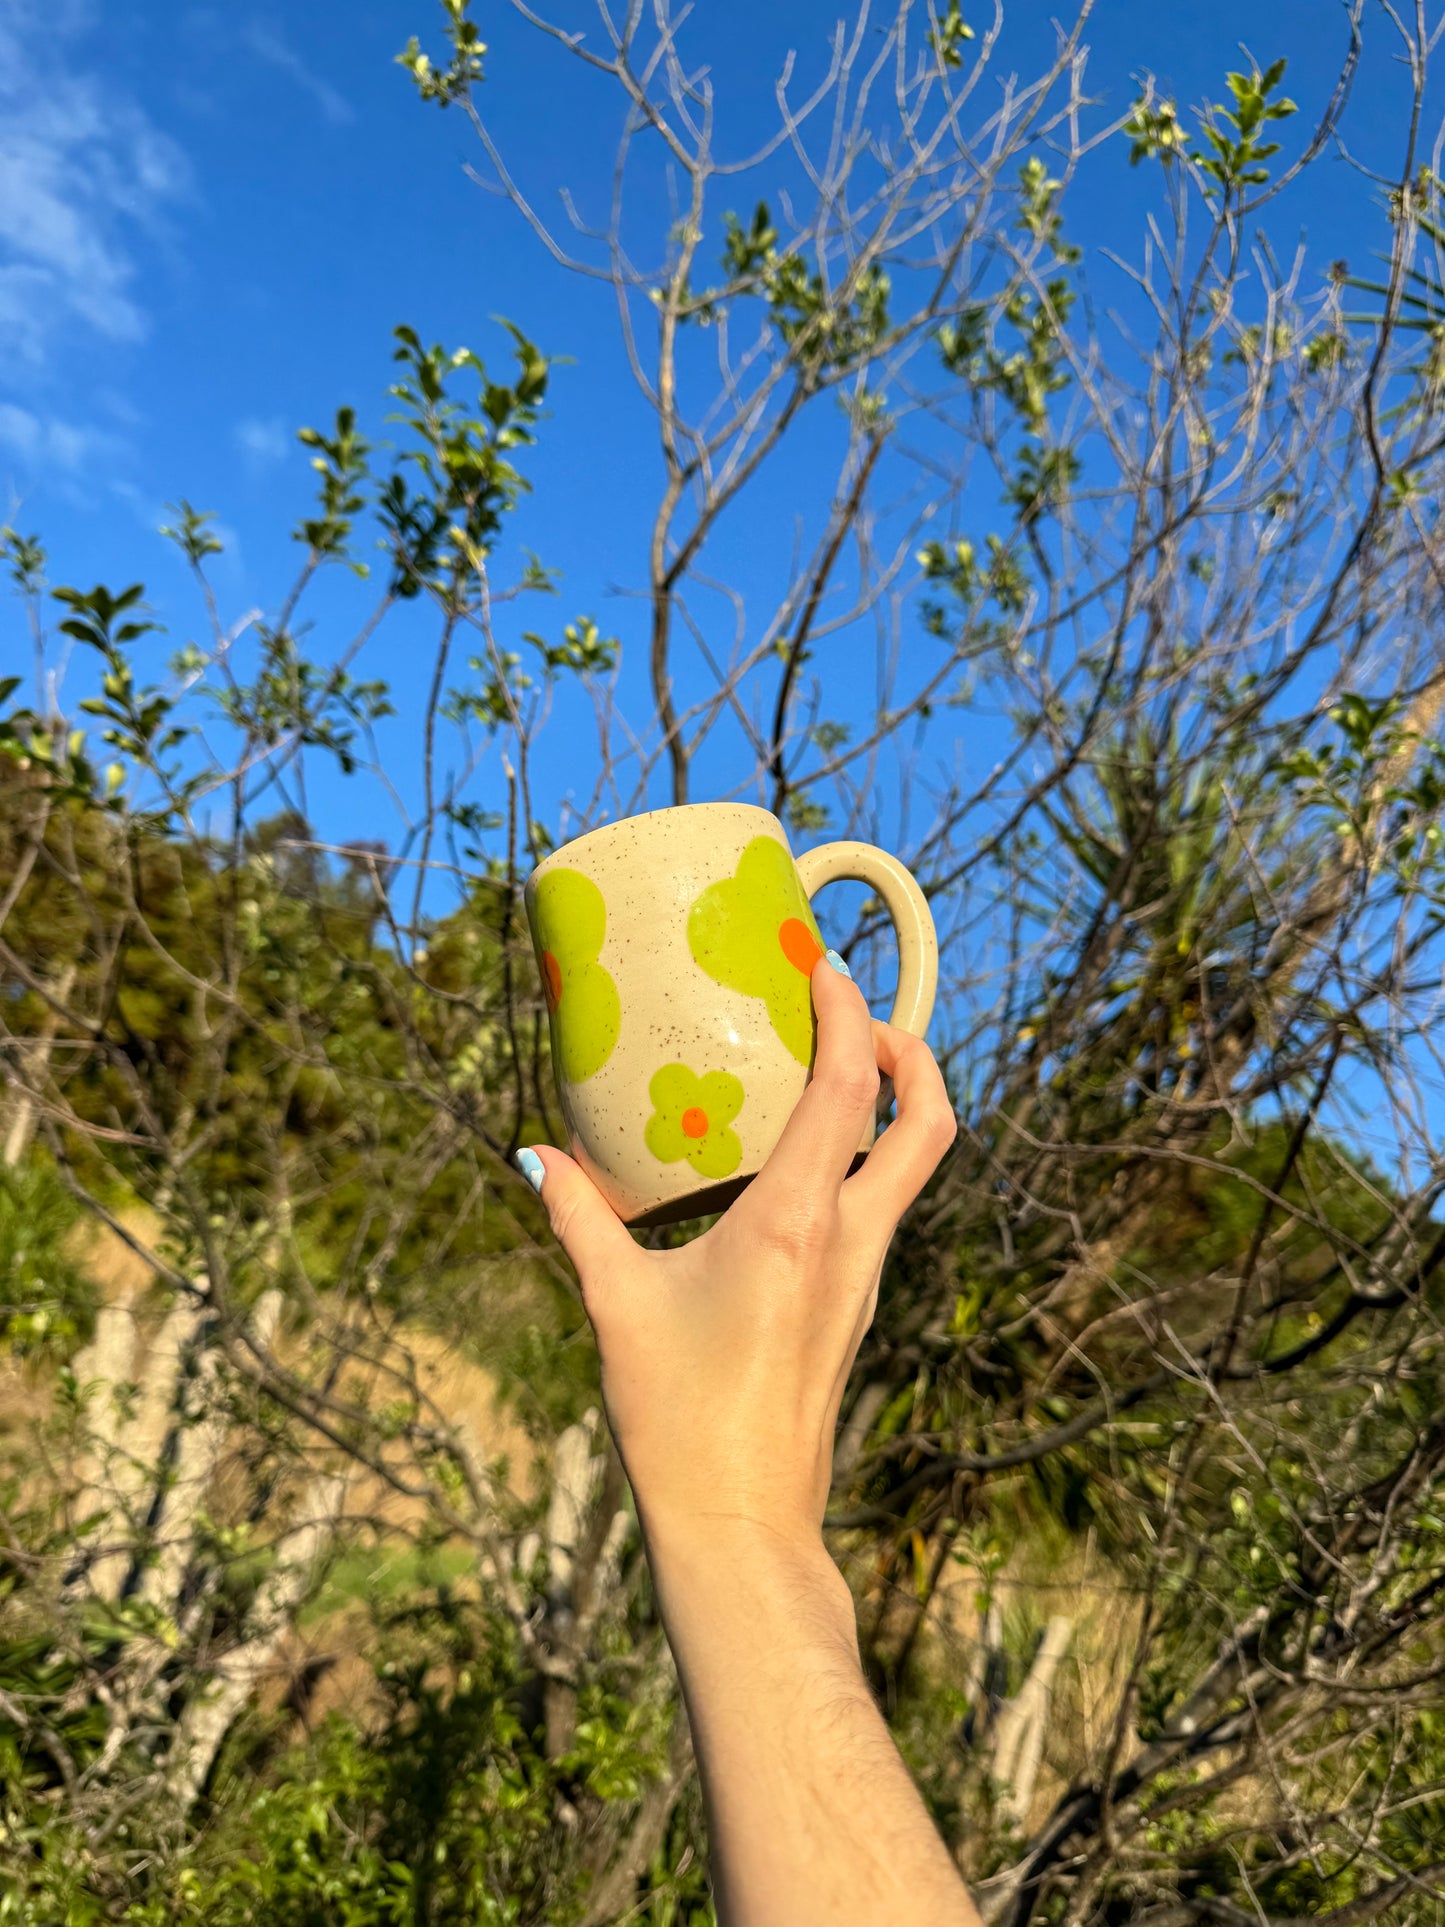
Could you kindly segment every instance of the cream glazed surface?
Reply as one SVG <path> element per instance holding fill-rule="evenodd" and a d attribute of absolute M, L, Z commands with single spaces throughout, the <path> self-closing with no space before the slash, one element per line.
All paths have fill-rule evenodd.
<path fill-rule="evenodd" d="M 794 861 L 781 822 L 757 806 L 723 802 L 648 812 L 587 833 L 545 858 L 527 881 L 525 899 L 550 1022 L 553 1064 L 571 1151 L 626 1223 L 663 1223 L 723 1208 L 764 1164 L 809 1077 L 815 1042 L 809 975 L 824 946 L 808 897 L 824 882 L 848 875 L 870 884 L 891 911 L 900 940 L 899 989 L 891 1021 L 922 1034 L 931 1011 L 938 959 L 931 918 L 919 887 L 896 858 L 863 843 L 829 844 Z M 859 1152 L 873 1143 L 871 1123 Z"/>

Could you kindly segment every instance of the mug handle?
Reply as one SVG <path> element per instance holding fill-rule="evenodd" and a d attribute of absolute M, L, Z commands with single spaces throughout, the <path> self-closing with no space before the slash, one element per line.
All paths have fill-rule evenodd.
<path fill-rule="evenodd" d="M 932 1014 L 938 979 L 938 943 L 929 904 L 915 878 L 897 858 L 877 847 L 856 841 L 837 841 L 806 851 L 793 860 L 808 899 L 827 883 L 842 879 L 861 881 L 871 887 L 883 903 L 893 923 L 899 950 L 898 986 L 888 1023 L 913 1035 L 924 1037 Z"/>

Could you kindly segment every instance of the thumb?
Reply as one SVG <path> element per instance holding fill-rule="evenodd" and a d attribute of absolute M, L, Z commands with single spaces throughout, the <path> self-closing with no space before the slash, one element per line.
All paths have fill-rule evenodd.
<path fill-rule="evenodd" d="M 631 1257 L 636 1250 L 629 1232 L 579 1164 L 569 1155 L 554 1147 L 544 1145 L 519 1149 L 514 1160 L 545 1206 L 554 1233 L 585 1285 L 608 1265 L 623 1256 Z"/>

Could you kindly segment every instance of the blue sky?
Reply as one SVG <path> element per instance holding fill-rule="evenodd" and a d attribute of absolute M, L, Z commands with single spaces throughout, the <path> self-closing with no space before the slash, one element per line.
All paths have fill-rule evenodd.
<path fill-rule="evenodd" d="M 541 446 L 526 460 L 534 487 L 515 534 L 565 575 L 552 626 L 585 609 L 637 655 L 643 612 L 627 593 L 641 583 L 660 470 L 653 421 L 627 376 L 610 295 L 553 265 L 514 210 L 466 178 L 476 145 L 462 117 L 423 109 L 393 57 L 411 33 L 440 48 L 440 11 L 427 0 L 297 0 L 289 6 L 144 0 L 106 9 L 83 0 L 0 0 L 0 315 L 9 351 L 0 361 L 0 514 L 46 539 L 55 581 L 144 580 L 175 645 L 196 628 L 199 611 L 156 527 L 179 494 L 216 513 L 228 545 L 215 577 L 226 613 L 276 605 L 298 557 L 287 533 L 307 501 L 308 470 L 294 432 L 349 401 L 381 433 L 394 324 L 506 361 L 493 316 L 504 313 L 570 365 L 557 371 Z M 1289 90 L 1310 110 L 1325 99 L 1346 41 L 1343 10 L 1331 0 L 1101 0 L 1087 38 L 1100 117 L 1130 101 L 1146 68 L 1185 105 L 1216 97 L 1242 43 L 1263 62 L 1287 53 Z M 604 85 L 498 4 L 475 11 L 489 48 L 483 104 L 521 184 L 554 216 L 565 183 L 589 215 L 602 215 L 617 114 Z M 790 48 L 803 76 L 820 71 L 837 5 L 811 0 L 702 0 L 686 32 L 690 59 L 709 62 L 723 110 L 719 144 L 741 153 L 771 125 L 772 78 Z M 1384 237 L 1377 193 L 1338 157 L 1314 170 L 1272 230 L 1363 268 Z M 1102 277 L 1106 248 L 1135 253 L 1154 183 L 1114 151 L 1079 185 L 1069 227 Z M 1349 127 L 1357 158 L 1387 165 L 1397 148 L 1402 87 L 1377 16 Z M 743 590 L 792 506 L 800 475 L 784 467 L 728 532 L 717 559 Z M 394 834 L 380 793 L 327 781 L 308 796 L 321 835 Z M 1008 0 L 1003 65 L 1027 76 L 1051 45 L 1054 10 L 1037 0 Z M 414 718 L 416 661 L 404 623 L 372 655 L 369 671 L 396 683 L 404 721 Z M 0 614 L 0 667 L 25 668 L 28 648 L 14 607 Z M 568 28 L 597 27 L 591 0 L 560 0 L 555 15 Z M 563 788 L 570 748 L 564 731 L 545 774 Z M 955 747 L 972 752 L 966 719 Z"/>

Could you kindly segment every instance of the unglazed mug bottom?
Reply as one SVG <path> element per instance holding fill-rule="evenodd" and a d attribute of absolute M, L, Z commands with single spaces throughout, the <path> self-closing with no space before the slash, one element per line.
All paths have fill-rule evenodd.
<path fill-rule="evenodd" d="M 641 1215 L 625 1220 L 630 1230 L 659 1228 L 723 1212 L 742 1195 L 760 1172 L 755 1170 L 664 1203 Z M 847 1175 L 851 1176 L 866 1162 L 867 1152 L 861 1149 L 853 1158 Z"/>

